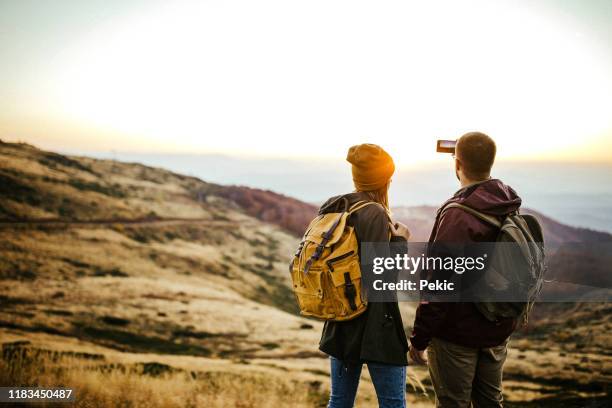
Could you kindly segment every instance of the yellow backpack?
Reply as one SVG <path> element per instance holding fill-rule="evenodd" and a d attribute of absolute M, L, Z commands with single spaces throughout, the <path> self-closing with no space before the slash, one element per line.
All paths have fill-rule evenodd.
<path fill-rule="evenodd" d="M 342 212 L 322 214 L 313 219 L 307 229 L 290 265 L 290 270 L 294 291 L 302 315 L 326 320 L 339 321 L 349 320 L 362 314 L 367 309 L 367 300 L 362 298 L 361 288 L 362 288 L 358 241 L 353 227 L 346 223 L 351 214 L 369 205 L 380 205 L 372 201 L 359 201 Z"/>

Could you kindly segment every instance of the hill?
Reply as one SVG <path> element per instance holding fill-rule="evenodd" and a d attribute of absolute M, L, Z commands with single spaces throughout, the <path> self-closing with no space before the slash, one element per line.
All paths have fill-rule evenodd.
<path fill-rule="evenodd" d="M 0 328 L 4 355 L 12 358 L 13 341 L 30 341 L 23 352 L 40 356 L 39 350 L 101 354 L 103 366 L 117 364 L 135 368 L 134 364 L 151 363 L 182 369 L 196 376 L 225 375 L 228 389 L 239 384 L 259 384 L 263 375 L 279 381 L 279 386 L 290 387 L 297 381 L 306 387 L 305 395 L 318 395 L 322 377 L 317 370 L 323 361 L 316 348 L 321 324 L 297 316 L 287 273 L 287 257 L 295 248 L 297 239 L 272 223 L 266 223 L 250 216 L 235 202 L 215 193 L 219 187 L 197 179 L 139 165 L 64 156 L 39 150 L 29 145 L 3 143 L 0 147 L 0 253 Z M 262 396 L 283 405 L 289 404 L 280 393 Z M 301 367 L 286 382 L 283 377 L 291 364 Z M 230 394 L 218 406 L 225 406 L 239 396 Z M 253 398 L 260 400 L 255 388 Z M 310 391 L 310 381 L 317 385 Z M 212 387 L 208 396 L 217 393 Z"/>
<path fill-rule="evenodd" d="M 314 206 L 268 191 L 235 186 L 223 186 L 140 164 L 60 155 L 23 144 L 0 143 L 0 334 L 2 346 L 0 385 L 69 383 L 77 387 L 84 405 L 104 406 L 120 396 L 131 406 L 319 406 L 325 402 L 328 382 L 326 358 L 316 350 L 322 324 L 297 316 L 286 267 L 303 228 L 317 210 Z M 511 402 L 538 400 L 541 406 L 558 406 L 559 401 L 600 401 L 607 399 L 610 380 L 610 323 L 607 305 L 583 305 L 579 307 L 558 306 L 558 310 L 537 317 L 543 323 L 519 335 L 510 353 L 506 399 Z M 431 384 L 424 368 L 411 368 L 410 406 L 432 406 Z M 395 208 L 397 218 L 407 221 L 416 237 L 428 233 L 434 207 Z M 558 240 L 595 239 L 589 230 L 579 231 L 550 220 L 545 226 Z M 375 406 L 372 386 L 361 387 L 359 406 Z M 415 305 L 402 304 L 406 324 L 410 324 Z M 169 398 L 163 391 L 176 392 L 178 399 Z"/>
<path fill-rule="evenodd" d="M 565 225 L 530 208 L 523 208 L 522 213 L 527 214 L 531 214 L 537 217 L 542 226 L 546 245 L 555 247 L 561 244 L 572 243 L 587 243 L 612 242 L 612 234 L 593 230 L 586 228 L 582 228 Z M 435 217 L 437 207 L 429 206 L 417 206 L 413 207 L 393 207 L 393 216 L 406 223 L 410 227 L 412 235 L 411 240 L 418 242 L 427 242 Z"/>

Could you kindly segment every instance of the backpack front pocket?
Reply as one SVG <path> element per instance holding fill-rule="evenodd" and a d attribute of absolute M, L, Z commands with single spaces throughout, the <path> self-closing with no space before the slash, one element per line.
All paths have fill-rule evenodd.
<path fill-rule="evenodd" d="M 336 308 L 328 299 L 325 288 L 327 279 L 327 271 L 318 268 L 312 269 L 306 274 L 295 268 L 293 274 L 300 276 L 294 276 L 293 283 L 293 290 L 296 296 L 302 315 L 316 317 L 326 319 L 333 319 L 336 315 Z"/>
<path fill-rule="evenodd" d="M 333 292 L 338 300 L 337 306 L 339 316 L 345 317 L 357 315 L 365 311 L 366 303 L 362 298 L 361 289 L 361 273 L 358 256 L 353 253 L 343 259 L 336 261 L 329 270 L 333 286 Z"/>

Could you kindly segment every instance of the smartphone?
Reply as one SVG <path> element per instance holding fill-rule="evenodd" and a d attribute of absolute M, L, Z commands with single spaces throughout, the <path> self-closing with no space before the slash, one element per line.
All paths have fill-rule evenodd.
<path fill-rule="evenodd" d="M 442 153 L 449 153 L 454 154 L 455 152 L 456 140 L 437 140 L 437 146 L 436 151 Z"/>

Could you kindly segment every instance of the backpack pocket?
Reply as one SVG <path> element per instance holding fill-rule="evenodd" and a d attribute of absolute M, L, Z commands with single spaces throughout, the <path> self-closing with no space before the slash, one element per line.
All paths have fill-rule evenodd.
<path fill-rule="evenodd" d="M 293 290 L 295 295 L 302 315 L 307 316 L 328 319 L 334 318 L 337 310 L 327 301 L 325 291 L 325 283 L 327 271 L 320 268 L 312 268 L 307 275 L 302 273 L 297 266 L 292 269 L 293 278 Z"/>
<path fill-rule="evenodd" d="M 337 314 L 336 320 L 346 320 L 354 317 L 364 312 L 367 306 L 366 302 L 362 297 L 362 288 L 361 273 L 358 254 L 351 252 L 332 259 L 327 262 L 332 287 L 330 291 L 334 295 Z"/>

